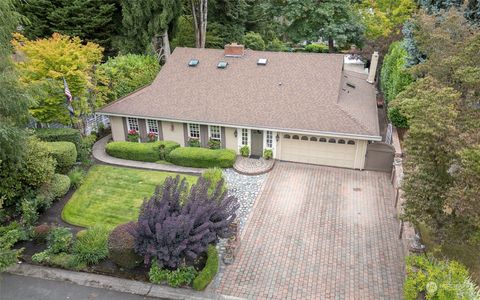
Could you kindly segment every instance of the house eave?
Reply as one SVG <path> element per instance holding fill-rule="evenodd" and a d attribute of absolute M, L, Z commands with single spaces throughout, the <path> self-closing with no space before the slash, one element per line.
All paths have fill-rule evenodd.
<path fill-rule="evenodd" d="M 171 122 L 186 123 L 194 123 L 202 125 L 221 126 L 226 127 L 239 128 L 274 131 L 277 132 L 283 132 L 295 134 L 302 134 L 319 135 L 327 137 L 341 137 L 360 140 L 375 141 L 382 141 L 382 137 L 377 135 L 369 135 L 346 133 L 326 131 L 320 131 L 300 129 L 288 128 L 269 127 L 263 126 L 249 126 L 227 123 L 204 122 L 195 120 L 180 119 L 176 119 L 170 118 L 133 115 L 120 114 L 107 112 L 96 112 L 97 114 L 102 115 L 120 117 L 130 117 L 134 118 L 147 119 Z"/>

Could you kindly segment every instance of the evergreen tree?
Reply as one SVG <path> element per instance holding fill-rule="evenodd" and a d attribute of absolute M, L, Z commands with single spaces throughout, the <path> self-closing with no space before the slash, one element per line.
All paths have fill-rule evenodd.
<path fill-rule="evenodd" d="M 20 16 L 15 10 L 12 0 L 2 0 L 0 3 L 0 98 L 0 169 L 2 168 L 1 164 L 11 163 L 15 163 L 20 159 L 24 146 L 24 137 L 26 134 L 23 128 L 26 122 L 28 115 L 28 99 L 26 95 L 19 85 L 17 75 L 11 60 L 12 52 L 10 45 L 10 41 L 12 38 L 12 33 L 21 20 Z M 2 197 L 0 195 L 0 203 Z"/>
<path fill-rule="evenodd" d="M 125 43 L 126 48 L 129 52 L 141 54 L 148 53 L 155 53 L 159 54 L 162 45 L 166 59 L 170 54 L 170 50 L 168 33 L 173 30 L 178 19 L 182 12 L 182 1 L 170 0 L 140 0 L 136 1 L 128 0 L 121 0 L 123 21 L 123 27 L 125 31 L 126 39 Z"/>

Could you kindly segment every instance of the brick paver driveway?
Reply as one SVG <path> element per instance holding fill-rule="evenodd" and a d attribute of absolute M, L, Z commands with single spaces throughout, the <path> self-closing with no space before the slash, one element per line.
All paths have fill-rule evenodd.
<path fill-rule="evenodd" d="M 269 175 L 262 193 L 257 200 L 247 227 L 238 256 L 234 264 L 227 267 L 216 292 L 228 295 L 253 299 L 401 299 L 404 260 L 402 246 L 397 237 L 398 223 L 394 217 L 393 193 L 387 173 L 361 171 L 279 162 Z"/>

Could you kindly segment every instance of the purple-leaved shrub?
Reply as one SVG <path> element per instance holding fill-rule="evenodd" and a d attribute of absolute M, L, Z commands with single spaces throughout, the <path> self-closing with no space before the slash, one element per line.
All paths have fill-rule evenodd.
<path fill-rule="evenodd" d="M 161 268 L 175 269 L 181 266 L 192 265 L 199 255 L 206 252 L 209 244 L 216 244 L 219 238 L 227 238 L 231 236 L 232 232 L 229 225 L 235 220 L 237 210 L 239 206 L 237 199 L 233 196 L 229 196 L 223 186 L 223 179 L 218 183 L 213 193 L 209 193 L 210 182 L 201 176 L 197 183 L 189 189 L 185 179 L 181 180 L 179 176 L 175 178 L 168 177 L 162 185 L 157 187 L 155 193 L 149 200 L 145 200 L 141 208 L 136 227 L 131 232 L 135 239 L 135 252 L 142 256 L 146 265 L 156 260 Z"/>

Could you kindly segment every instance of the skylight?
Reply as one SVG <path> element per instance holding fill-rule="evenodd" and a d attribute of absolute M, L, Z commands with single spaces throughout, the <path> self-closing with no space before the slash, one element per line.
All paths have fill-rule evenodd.
<path fill-rule="evenodd" d="M 228 62 L 222 61 L 220 61 L 219 63 L 218 61 L 217 68 L 224 69 L 228 66 Z"/>
<path fill-rule="evenodd" d="M 188 64 L 190 67 L 195 67 L 199 64 L 199 60 L 197 59 L 191 59 Z"/>
<path fill-rule="evenodd" d="M 268 61 L 268 59 L 266 58 L 259 58 L 257 62 L 257 65 L 266 65 Z"/>

